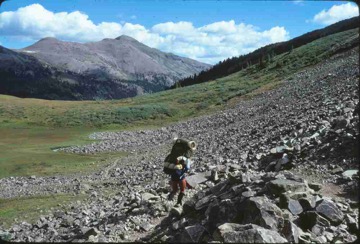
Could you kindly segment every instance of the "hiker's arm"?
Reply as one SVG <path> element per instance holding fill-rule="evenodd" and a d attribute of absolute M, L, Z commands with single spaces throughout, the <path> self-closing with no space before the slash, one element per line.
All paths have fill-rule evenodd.
<path fill-rule="evenodd" d="M 184 168 L 186 172 L 190 171 L 191 165 L 191 161 L 192 160 L 188 159 L 185 161 Z"/>

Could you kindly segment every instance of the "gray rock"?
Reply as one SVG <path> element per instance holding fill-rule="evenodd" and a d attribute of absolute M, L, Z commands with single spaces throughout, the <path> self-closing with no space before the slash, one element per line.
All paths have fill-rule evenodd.
<path fill-rule="evenodd" d="M 334 202 L 333 202 L 329 200 L 325 199 L 316 207 L 316 211 L 323 216 L 335 224 L 339 224 L 344 219 L 344 215 L 339 209 Z"/>
<path fill-rule="evenodd" d="M 327 238 L 324 236 L 320 236 L 315 239 L 316 243 L 327 243 Z"/>
<path fill-rule="evenodd" d="M 326 231 L 325 230 L 324 235 L 326 238 L 328 242 L 332 242 L 332 241 L 334 237 L 335 236 L 331 233 Z"/>
<path fill-rule="evenodd" d="M 330 173 L 335 174 L 339 174 L 343 172 L 344 171 L 342 167 L 338 166 L 334 169 L 330 171 L 332 172 Z"/>
<path fill-rule="evenodd" d="M 284 221 L 281 209 L 270 201 L 269 199 L 264 196 L 257 197 L 252 197 L 244 201 L 238 206 L 237 210 L 239 213 L 237 218 L 239 222 L 243 224 L 255 224 L 267 228 L 275 230 L 282 228 Z"/>
<path fill-rule="evenodd" d="M 155 201 L 160 200 L 160 196 L 157 196 L 153 194 L 146 192 L 141 195 L 141 199 L 145 202 L 149 202 L 151 200 Z"/>
<path fill-rule="evenodd" d="M 88 184 L 82 183 L 81 185 L 80 183 L 80 188 L 85 191 L 87 191 L 93 188 Z"/>
<path fill-rule="evenodd" d="M 218 182 L 219 180 L 219 176 L 216 170 L 212 170 L 211 173 L 210 180 L 212 180 L 214 182 Z"/>
<path fill-rule="evenodd" d="M 228 186 L 229 182 L 229 180 L 225 180 L 221 182 L 220 182 L 210 189 L 210 190 L 212 194 L 217 196 Z"/>
<path fill-rule="evenodd" d="M 302 230 L 293 223 L 292 221 L 286 220 L 284 226 L 285 227 L 281 230 L 281 234 L 282 232 L 283 236 L 285 236 L 288 241 L 288 242 L 295 243 L 299 243 L 299 237 L 302 233 Z"/>
<path fill-rule="evenodd" d="M 293 192 L 304 192 L 308 190 L 308 189 L 305 183 L 303 183 L 291 180 L 283 179 L 277 179 L 267 183 L 266 185 L 269 191 L 273 194 L 278 196 L 282 193 L 290 191 Z"/>
<path fill-rule="evenodd" d="M 150 231 L 153 227 L 154 229 L 154 226 L 146 222 L 142 222 L 140 225 L 141 228 L 146 231 Z"/>
<path fill-rule="evenodd" d="M 304 211 L 313 210 L 315 208 L 316 204 L 316 202 L 315 197 L 311 196 L 313 197 L 304 198 L 300 198 L 298 201 L 303 209 Z"/>
<path fill-rule="evenodd" d="M 349 228 L 349 232 L 353 234 L 356 234 L 359 230 L 359 226 L 358 221 L 354 220 L 356 219 L 352 217 L 348 214 L 345 215 L 345 220 Z"/>
<path fill-rule="evenodd" d="M 342 175 L 343 177 L 352 179 L 353 176 L 358 174 L 358 170 L 347 170 L 343 172 Z"/>
<path fill-rule="evenodd" d="M 208 219 L 208 228 L 209 232 L 213 232 L 219 224 L 222 224 L 228 222 L 232 222 L 237 216 L 238 211 L 236 207 L 237 204 L 229 199 L 226 199 L 221 201 L 222 202 L 215 201 L 211 204 L 209 206 L 205 214 Z"/>
<path fill-rule="evenodd" d="M 284 243 L 289 242 L 275 231 L 263 228 L 259 226 L 253 224 L 243 225 L 232 223 L 226 223 L 219 226 L 213 235 L 214 240 L 227 243 Z"/>
<path fill-rule="evenodd" d="M 310 230 L 317 224 L 320 226 L 326 227 L 330 227 L 330 222 L 326 219 L 320 215 L 315 211 L 307 211 L 300 214 L 298 219 L 295 221 L 298 226 L 302 228 L 302 230 L 307 231 L 305 230 Z"/>
<path fill-rule="evenodd" d="M 10 241 L 12 237 L 12 236 L 9 232 L 0 230 L 0 240 L 6 241 Z"/>
<path fill-rule="evenodd" d="M 191 186 L 191 187 L 196 188 L 197 185 L 206 181 L 208 180 L 204 177 L 204 174 L 200 173 L 199 174 L 191 175 L 187 177 L 186 178 L 187 183 Z"/>
<path fill-rule="evenodd" d="M 200 242 L 202 238 L 206 232 L 206 229 L 202 226 L 198 224 L 196 225 L 186 227 L 181 236 L 181 242 L 186 243 L 196 243 Z"/>
<path fill-rule="evenodd" d="M 178 207 L 173 207 L 170 211 L 170 213 L 178 217 L 180 217 L 183 213 L 183 207 L 181 206 L 176 206 Z"/>
<path fill-rule="evenodd" d="M 302 211 L 303 213 L 303 209 L 301 205 L 298 200 L 291 200 L 293 199 L 289 200 L 288 207 L 289 211 L 294 215 L 297 215 L 301 213 Z"/>
<path fill-rule="evenodd" d="M 185 202 L 183 205 L 183 209 L 184 213 L 188 214 L 189 213 L 193 211 L 195 211 L 195 207 L 196 201 L 194 198 L 191 198 L 186 201 Z"/>
<path fill-rule="evenodd" d="M 213 199 L 217 197 L 213 195 L 209 195 L 207 196 L 206 196 L 198 201 L 195 205 L 195 209 L 198 210 L 199 210 L 208 206 L 212 200 Z"/>
<path fill-rule="evenodd" d="M 322 187 L 322 185 L 318 183 L 308 183 L 309 188 L 313 189 L 315 191 L 319 191 Z"/>
<path fill-rule="evenodd" d="M 313 240 L 310 233 L 304 232 L 299 236 L 299 243 L 312 243 L 313 241 Z"/>
<path fill-rule="evenodd" d="M 99 231 L 95 228 L 94 227 L 92 228 L 84 228 L 82 229 L 83 237 L 83 238 L 87 239 L 91 236 L 95 236 L 98 235 Z"/>
<path fill-rule="evenodd" d="M 255 196 L 256 192 L 250 190 L 250 191 L 241 192 L 243 193 L 241 195 L 246 198 L 247 198 Z"/>
<path fill-rule="evenodd" d="M 172 229 L 176 231 L 177 230 L 183 227 L 187 224 L 187 220 L 184 218 L 181 219 L 175 222 L 171 225 Z"/>

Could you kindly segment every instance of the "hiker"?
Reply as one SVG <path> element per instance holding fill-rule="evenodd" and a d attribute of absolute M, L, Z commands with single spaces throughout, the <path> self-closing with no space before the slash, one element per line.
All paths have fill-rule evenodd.
<path fill-rule="evenodd" d="M 175 142 L 173 146 L 170 154 L 165 158 L 164 167 L 164 173 L 171 175 L 171 182 L 170 180 L 172 190 L 167 199 L 172 200 L 180 187 L 180 192 L 175 207 L 182 206 L 182 200 L 185 194 L 185 190 L 187 183 L 185 178 L 185 174 L 189 171 L 191 166 L 191 162 L 190 158 L 191 158 L 196 148 L 196 144 L 194 141 L 190 141 L 183 139 L 179 139 L 175 138 L 174 140 Z"/>

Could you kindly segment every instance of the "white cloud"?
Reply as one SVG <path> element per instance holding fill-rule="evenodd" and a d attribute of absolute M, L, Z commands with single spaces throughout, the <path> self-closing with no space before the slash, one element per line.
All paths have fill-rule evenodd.
<path fill-rule="evenodd" d="M 162 34 L 189 34 L 194 33 L 195 29 L 192 23 L 190 22 L 181 21 L 176 23 L 172 22 L 161 23 L 153 26 L 151 30 L 155 33 Z"/>
<path fill-rule="evenodd" d="M 146 28 L 142 25 L 125 22 L 104 22 L 96 24 L 89 19 L 89 16 L 78 11 L 70 12 L 60 12 L 56 13 L 46 10 L 41 4 L 33 4 L 26 7 L 20 8 L 17 11 L 0 13 L 0 32 L 2 36 L 19 40 L 35 41 L 45 37 L 55 37 L 65 41 L 73 41 L 80 42 L 97 41 L 107 38 L 114 38 L 124 34 L 130 36 L 151 47 L 159 49 L 166 52 L 170 52 L 204 62 L 215 63 L 229 57 L 245 54 L 265 45 L 276 42 L 284 41 L 289 39 L 289 34 L 284 27 L 276 26 L 267 30 L 259 31 L 257 27 L 243 23 L 236 23 L 234 20 L 214 22 L 204 26 L 196 27 L 190 22 L 183 21 L 160 23 L 155 25 L 150 28 Z"/>
<path fill-rule="evenodd" d="M 348 18 L 354 17 L 359 15 L 359 11 L 358 6 L 352 3 L 345 3 L 347 4 L 335 5 L 331 7 L 331 8 L 327 10 L 323 10 L 314 16 L 312 20 L 313 22 L 324 25 L 329 25 Z"/>
<path fill-rule="evenodd" d="M 227 21 L 216 22 L 205 26 L 199 29 L 202 31 L 208 32 L 211 33 L 223 33 L 225 34 L 236 33 L 237 29 L 237 27 L 234 20 L 230 20 L 232 21 L 226 22 Z"/>
<path fill-rule="evenodd" d="M 130 18 L 134 20 L 138 18 L 137 17 L 136 15 L 132 15 Z"/>

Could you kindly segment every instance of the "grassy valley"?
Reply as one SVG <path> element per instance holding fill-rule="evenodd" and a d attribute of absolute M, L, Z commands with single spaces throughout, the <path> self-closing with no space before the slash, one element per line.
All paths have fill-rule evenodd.
<path fill-rule="evenodd" d="M 290 79 L 293 73 L 325 60 L 332 55 L 342 50 L 355 47 L 359 37 L 357 28 L 324 37 L 280 55 L 275 56 L 265 63 L 254 65 L 231 75 L 208 82 L 191 86 L 120 100 L 92 101 L 53 101 L 37 99 L 24 99 L 0 94 L 0 162 L 1 170 L 0 177 L 39 175 L 47 175 L 79 172 L 85 170 L 92 170 L 112 156 L 120 156 L 111 154 L 97 155 L 79 155 L 54 152 L 50 150 L 59 147 L 89 143 L 88 134 L 95 131 L 103 130 L 126 130 L 160 127 L 164 125 L 220 110 L 232 104 L 234 100 L 248 98 L 257 93 L 280 85 L 283 80 Z"/>
<path fill-rule="evenodd" d="M 344 50 L 354 48 L 358 45 L 359 37 L 358 29 L 352 29 L 321 38 L 287 52 L 272 57 L 263 63 L 251 65 L 245 69 L 227 76 L 203 83 L 136 97 L 118 100 L 90 101 L 57 101 L 27 98 L 20 98 L 0 94 L 0 179 L 15 176 L 48 176 L 87 173 L 94 171 L 113 161 L 112 159 L 127 156 L 125 152 L 111 153 L 85 154 L 72 154 L 53 150 L 60 147 L 87 144 L 95 142 L 88 137 L 90 133 L 100 131 L 127 130 L 155 128 L 194 117 L 215 112 L 231 106 L 241 99 L 249 99 L 259 93 L 281 86 L 283 82 L 292 78 L 293 74 L 307 67 L 324 61 L 333 55 Z M 29 196 L 0 200 L 0 222 L 7 226 L 11 224 L 15 218 L 32 222 L 47 211 L 56 209 L 70 202 L 81 200 L 86 197 L 84 193 L 74 194 L 65 194 L 61 193 L 48 196 Z"/>

